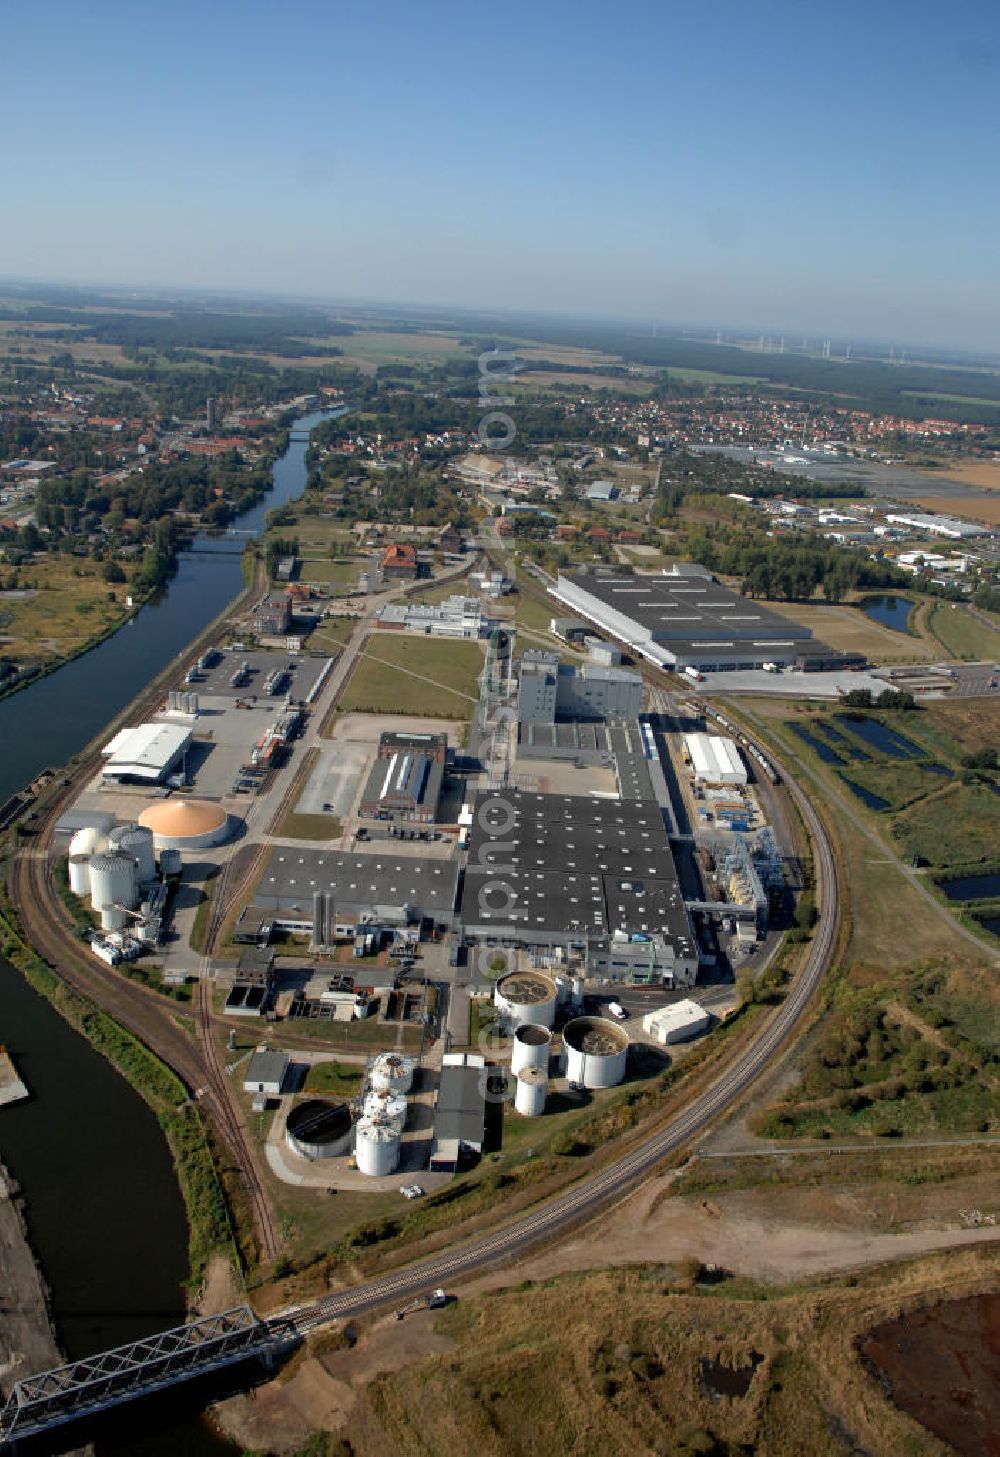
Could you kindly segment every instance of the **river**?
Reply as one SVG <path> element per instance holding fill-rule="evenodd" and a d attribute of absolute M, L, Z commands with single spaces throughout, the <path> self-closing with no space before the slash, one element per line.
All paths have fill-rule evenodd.
<path fill-rule="evenodd" d="M 31 1092 L 32 1101 L 0 1110 L 0 1157 L 23 1188 L 30 1242 L 51 1290 L 57 1340 L 68 1356 L 77 1357 L 175 1325 L 184 1318 L 187 1235 L 184 1211 L 167 1148 L 151 1111 L 125 1081 L 6 963 L 0 960 L 0 1042 L 7 1044 Z M 25 784 L 45 765 L 61 766 L 80 750 L 237 595 L 242 585 L 239 538 L 201 538 L 179 558 L 178 571 L 163 594 L 97 648 L 0 703 L 0 802 Z M 160 1419 L 154 1439 L 117 1422 L 114 1435 L 97 1443 L 101 1453 L 237 1452 L 191 1419 L 170 1427 Z M 287 450 L 274 465 L 274 489 L 238 522 L 241 530 L 260 531 L 268 511 L 301 494 L 306 481 L 307 431 L 334 412 L 324 411 L 299 419 Z M 47 1450 L 62 1451 L 58 1437 Z"/>

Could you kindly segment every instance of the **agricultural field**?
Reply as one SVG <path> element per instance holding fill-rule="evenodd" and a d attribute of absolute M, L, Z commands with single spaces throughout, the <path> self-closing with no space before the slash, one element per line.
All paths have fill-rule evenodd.
<path fill-rule="evenodd" d="M 988 490 L 1000 490 L 1000 462 L 980 459 L 971 459 L 957 463 L 945 462 L 940 472 L 926 472 L 929 483 L 943 477 Z"/>
<path fill-rule="evenodd" d="M 519 376 L 514 386 L 515 391 L 530 392 L 557 389 L 564 393 L 583 394 L 606 390 L 619 394 L 631 394 L 642 395 L 651 393 L 654 381 L 630 375 L 625 376 L 541 370 L 528 372 Z"/>
<path fill-rule="evenodd" d="M 930 496 L 913 499 L 912 504 L 919 509 L 979 521 L 991 526 L 1000 525 L 1000 483 L 996 494 Z"/>
<path fill-rule="evenodd" d="M 339 706 L 344 713 L 352 711 L 466 719 L 470 716 L 478 697 L 478 678 L 484 667 L 484 655 L 479 643 L 427 638 L 406 634 L 374 633 L 368 638 L 367 645 L 344 690 Z"/>
<path fill-rule="evenodd" d="M 941 601 L 934 604 L 927 620 L 929 630 L 947 651 L 956 658 L 973 662 L 984 661 L 995 662 L 1000 660 L 1000 621 L 995 629 L 987 624 L 992 615 L 985 613 L 977 617 L 963 604 L 952 604 Z"/>
<path fill-rule="evenodd" d="M 128 589 L 123 585 L 111 586 L 103 580 L 101 563 L 69 557 L 47 555 L 16 569 L 17 589 L 0 591 L 0 656 L 22 662 L 43 663 L 72 654 L 92 638 L 122 621 L 126 614 L 124 600 Z M 4 573 L 4 582 L 10 579 L 10 571 Z"/>
<path fill-rule="evenodd" d="M 416 333 L 375 330 L 366 330 L 347 336 L 338 336 L 328 341 L 344 351 L 340 363 L 356 365 L 370 373 L 380 365 L 398 362 L 411 364 L 420 361 L 437 363 L 474 352 L 453 335 L 433 332 Z"/>

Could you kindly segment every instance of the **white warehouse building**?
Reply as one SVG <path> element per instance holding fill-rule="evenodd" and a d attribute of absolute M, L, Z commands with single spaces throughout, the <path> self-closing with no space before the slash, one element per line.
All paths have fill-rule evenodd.
<path fill-rule="evenodd" d="M 694 779 L 697 783 L 712 786 L 746 786 L 748 779 L 747 771 L 735 742 L 729 738 L 703 733 L 691 733 L 683 736 L 683 747 L 690 761 Z"/>
<path fill-rule="evenodd" d="M 694 1037 L 708 1029 L 711 1019 L 709 1013 L 699 1004 L 688 998 L 676 1003 L 664 1006 L 647 1013 L 643 1018 L 642 1025 L 643 1031 L 661 1045 L 668 1045 Z"/>

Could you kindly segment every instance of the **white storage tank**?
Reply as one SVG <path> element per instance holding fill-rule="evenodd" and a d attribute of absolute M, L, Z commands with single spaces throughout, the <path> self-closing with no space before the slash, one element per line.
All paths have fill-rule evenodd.
<path fill-rule="evenodd" d="M 516 1081 L 514 1105 L 517 1112 L 526 1117 L 540 1117 L 544 1111 L 547 1093 L 547 1072 L 539 1067 L 525 1067 L 517 1074 Z"/>
<path fill-rule="evenodd" d="M 360 1173 L 372 1176 L 385 1176 L 394 1172 L 399 1161 L 400 1145 L 399 1135 L 391 1125 L 364 1118 L 357 1124 L 356 1143 L 356 1162 Z"/>
<path fill-rule="evenodd" d="M 583 977 L 574 977 L 571 984 L 572 988 L 571 992 L 573 1005 L 578 1011 L 582 1011 L 584 1005 L 585 991 L 585 981 Z"/>
<path fill-rule="evenodd" d="M 86 854 L 76 854 L 70 856 L 68 864 L 68 874 L 69 888 L 74 895 L 81 897 L 89 895 L 90 889 L 90 857 Z"/>
<path fill-rule="evenodd" d="M 404 1096 L 412 1090 L 414 1075 L 414 1064 L 412 1059 L 402 1054 L 394 1053 L 382 1053 L 375 1060 L 372 1072 L 372 1086 L 374 1091 L 382 1093 L 393 1092 Z"/>
<path fill-rule="evenodd" d="M 77 831 L 70 840 L 68 851 L 70 857 L 78 855 L 85 855 L 89 856 L 104 850 L 107 846 L 107 840 L 95 827 L 86 827 Z"/>
<path fill-rule="evenodd" d="M 91 857 L 89 865 L 90 895 L 94 908 L 99 910 L 106 905 L 121 905 L 131 909 L 137 903 L 137 871 L 135 862 L 130 856 L 115 852 L 104 852 Z"/>
<path fill-rule="evenodd" d="M 100 908 L 101 929 L 110 932 L 119 932 L 125 928 L 128 918 L 126 911 L 118 904 L 106 904 Z"/>
<path fill-rule="evenodd" d="M 383 1121 L 394 1127 L 397 1133 L 401 1134 L 405 1125 L 407 1113 L 407 1102 L 405 1097 L 397 1093 L 389 1092 L 370 1092 L 364 1102 L 364 1118 L 374 1121 Z"/>
<path fill-rule="evenodd" d="M 551 1028 L 554 1022 L 558 997 L 556 984 L 551 978 L 537 971 L 513 973 L 498 982 L 495 991 L 495 1001 L 498 1009 L 514 1027 L 530 1024 Z"/>
<path fill-rule="evenodd" d="M 590 1089 L 608 1088 L 618 1085 L 625 1076 L 629 1039 L 623 1028 L 601 1018 L 593 1017 L 579 1017 L 568 1023 L 563 1031 L 563 1059 L 565 1072 L 569 1082 Z"/>
<path fill-rule="evenodd" d="M 137 864 L 139 883 L 147 883 L 155 880 L 156 872 L 153 832 L 147 828 L 136 824 L 126 824 L 115 828 L 109 835 L 110 848 L 132 856 Z"/>
<path fill-rule="evenodd" d="M 511 1072 L 516 1075 L 524 1068 L 531 1067 L 541 1069 L 547 1073 L 551 1046 L 551 1032 L 546 1028 L 526 1023 L 515 1031 L 511 1046 Z"/>

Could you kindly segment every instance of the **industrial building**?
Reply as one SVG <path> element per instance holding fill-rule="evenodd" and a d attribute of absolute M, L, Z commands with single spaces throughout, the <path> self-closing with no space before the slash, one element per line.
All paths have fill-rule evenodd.
<path fill-rule="evenodd" d="M 954 540 L 966 539 L 986 534 L 990 528 L 978 523 L 973 523 L 945 516 L 916 512 L 891 512 L 886 514 L 886 522 Z"/>
<path fill-rule="evenodd" d="M 767 663 L 807 670 L 838 669 L 864 665 L 863 655 L 839 653 L 815 639 L 809 629 L 718 584 L 700 568 L 693 572 L 676 568 L 658 575 L 638 574 L 615 568 L 561 575 L 551 595 L 653 664 L 669 669 L 687 667 L 708 671 L 761 669 Z"/>
<path fill-rule="evenodd" d="M 382 821 L 432 824 L 436 817 L 443 785 L 444 765 L 442 760 L 430 754 L 411 749 L 401 749 L 389 755 L 376 758 L 361 796 L 359 811 L 361 816 Z"/>
<path fill-rule="evenodd" d="M 503 790 L 478 795 L 458 913 L 465 939 L 492 945 L 526 945 L 560 959 L 578 957 L 589 975 L 616 981 L 662 982 L 668 986 L 691 986 L 697 974 L 698 956 L 661 812 L 655 802 L 598 799 Z"/>
<path fill-rule="evenodd" d="M 249 1094 L 262 1094 L 267 1097 L 277 1097 L 281 1095 L 285 1087 L 289 1072 L 290 1062 L 288 1055 L 279 1049 L 258 1047 L 251 1057 L 244 1075 L 243 1090 Z"/>
<path fill-rule="evenodd" d="M 452 929 L 459 867 L 453 862 L 400 855 L 390 850 L 363 853 L 274 846 L 257 892 L 255 910 L 271 917 L 273 926 L 312 932 L 315 893 L 326 893 L 332 900 L 332 919 L 338 924 L 356 925 L 363 920 L 374 925 L 403 926 L 429 922 L 441 930 Z"/>
<path fill-rule="evenodd" d="M 435 1115 L 430 1167 L 433 1171 L 456 1172 L 466 1159 L 481 1154 L 485 1140 L 487 1073 L 486 1061 L 481 1055 L 448 1053 L 443 1056 Z"/>
<path fill-rule="evenodd" d="M 120 783 L 162 783 L 183 769 L 184 761 L 193 737 L 191 728 L 174 722 L 163 723 L 155 721 L 120 730 L 101 752 L 103 761 L 102 776 L 105 780 Z"/>
<path fill-rule="evenodd" d="M 441 603 L 422 603 L 411 601 L 386 604 L 377 615 L 377 626 L 382 629 L 422 633 L 426 635 L 468 639 L 487 637 L 497 623 L 483 614 L 481 598 L 454 594 Z"/>
<path fill-rule="evenodd" d="M 690 999 L 686 999 L 654 1010 L 644 1015 L 642 1023 L 643 1031 L 661 1045 L 668 1045 L 692 1038 L 707 1030 L 711 1021 L 710 1015 L 702 1006 Z"/>
<path fill-rule="evenodd" d="M 734 740 L 704 733 L 691 733 L 683 736 L 683 749 L 696 783 L 708 786 L 746 786 L 748 779 L 747 771 Z"/>
<path fill-rule="evenodd" d="M 254 613 L 253 622 L 254 631 L 260 636 L 287 636 L 292 624 L 292 610 L 289 596 L 282 594 L 266 594 L 257 605 Z"/>
<path fill-rule="evenodd" d="M 642 675 L 632 670 L 589 662 L 579 666 L 560 663 L 558 653 L 541 650 L 526 650 L 520 661 L 517 709 L 519 723 L 552 723 L 558 720 L 592 721 L 613 718 L 636 718 L 641 710 L 642 694 Z"/>

